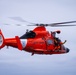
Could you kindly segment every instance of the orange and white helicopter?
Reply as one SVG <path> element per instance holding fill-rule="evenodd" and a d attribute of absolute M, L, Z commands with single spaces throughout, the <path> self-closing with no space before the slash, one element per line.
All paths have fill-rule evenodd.
<path fill-rule="evenodd" d="M 66 41 L 66 39 L 63 43 L 58 37 L 57 39 L 56 34 L 60 34 L 61 31 L 60 30 L 54 31 L 50 31 L 52 32 L 47 31 L 45 27 L 48 26 L 54 27 L 67 26 L 76 26 L 76 25 L 66 25 L 64 24 L 76 23 L 76 21 L 72 21 L 68 22 L 62 22 L 58 23 L 46 24 L 35 24 L 32 26 L 37 26 L 34 30 L 28 31 L 26 31 L 26 32 L 23 36 L 19 37 L 20 36 L 16 36 L 13 38 L 4 38 L 3 34 L 2 33 L 0 29 L 0 49 L 4 47 L 5 46 L 9 47 L 7 46 L 9 46 L 17 48 L 22 51 L 22 50 L 32 53 L 32 55 L 37 54 L 47 54 L 45 55 L 50 54 L 48 55 L 55 54 L 61 54 L 68 53 L 69 52 L 69 48 L 65 47 L 64 44 Z"/>

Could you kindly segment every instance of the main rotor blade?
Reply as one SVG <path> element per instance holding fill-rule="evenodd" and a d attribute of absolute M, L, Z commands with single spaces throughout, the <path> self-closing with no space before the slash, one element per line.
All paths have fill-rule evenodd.
<path fill-rule="evenodd" d="M 50 27 L 67 27 L 72 26 L 76 26 L 76 25 L 55 25 Z"/>
<path fill-rule="evenodd" d="M 45 24 L 34 24 L 31 26 L 49 26 L 54 27 L 58 27 L 71 26 L 76 26 L 76 25 L 66 25 L 64 24 L 76 23 L 76 21 L 71 21 L 67 22 L 63 22 L 57 23 Z M 32 25 L 27 25 L 30 26 Z"/>
<path fill-rule="evenodd" d="M 22 22 L 33 24 L 34 24 L 36 23 L 29 22 L 20 17 L 9 17 L 9 18 L 17 21 Z"/>
<path fill-rule="evenodd" d="M 5 24 L 2 25 L 11 25 L 9 24 L 3 23 Z"/>
<path fill-rule="evenodd" d="M 39 24 L 38 24 L 27 21 L 20 17 L 9 17 L 9 18 L 20 22 L 24 22 L 37 25 L 41 25 Z M 76 21 L 70 21 L 66 22 L 55 23 L 47 24 L 50 25 L 54 25 L 65 24 L 76 23 Z"/>
<path fill-rule="evenodd" d="M 12 26 L 10 25 L 15 26 L 13 25 L 18 26 L 23 26 L 25 25 L 17 24 L 8 24 L 4 23 L 3 25 Z"/>
<path fill-rule="evenodd" d="M 66 22 L 62 22 L 58 23 L 47 24 L 53 26 L 54 25 L 65 24 L 76 23 L 76 21 L 70 21 Z"/>
<path fill-rule="evenodd" d="M 63 25 L 61 24 L 55 25 L 43 24 L 34 24 L 32 25 L 27 25 L 30 26 L 46 26 L 57 27 L 63 27 L 72 26 L 76 26 L 76 25 Z"/>

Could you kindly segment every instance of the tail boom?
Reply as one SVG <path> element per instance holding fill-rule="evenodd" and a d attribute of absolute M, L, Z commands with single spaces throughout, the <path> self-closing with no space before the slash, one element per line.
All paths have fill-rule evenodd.
<path fill-rule="evenodd" d="M 23 48 L 20 40 L 18 36 L 15 36 L 15 38 L 7 38 L 5 39 L 0 29 L 0 49 L 4 47 L 5 46 L 9 46 L 17 48 L 20 50 L 24 49 Z"/>

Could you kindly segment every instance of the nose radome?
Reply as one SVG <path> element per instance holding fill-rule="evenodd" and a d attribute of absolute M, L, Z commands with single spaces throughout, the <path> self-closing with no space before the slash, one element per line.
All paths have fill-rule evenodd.
<path fill-rule="evenodd" d="M 68 53 L 70 51 L 67 47 L 66 49 L 66 53 Z"/>

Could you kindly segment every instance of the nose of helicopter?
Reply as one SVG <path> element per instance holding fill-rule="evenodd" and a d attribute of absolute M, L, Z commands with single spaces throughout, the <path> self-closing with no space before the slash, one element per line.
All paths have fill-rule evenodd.
<path fill-rule="evenodd" d="M 66 48 L 66 53 L 67 53 L 71 50 L 69 48 Z"/>

